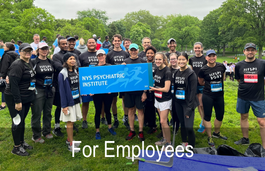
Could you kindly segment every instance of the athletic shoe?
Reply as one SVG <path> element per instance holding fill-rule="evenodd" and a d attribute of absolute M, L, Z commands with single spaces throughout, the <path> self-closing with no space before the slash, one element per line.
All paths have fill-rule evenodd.
<path fill-rule="evenodd" d="M 178 151 L 183 150 L 179 147 L 182 146 L 185 151 L 186 149 L 186 148 L 188 144 L 189 143 L 181 143 L 177 148 L 177 150 L 180 150 Z"/>
<path fill-rule="evenodd" d="M 215 145 L 213 140 L 212 137 L 208 137 L 208 143 L 210 146 L 214 146 Z"/>
<path fill-rule="evenodd" d="M 249 139 L 250 138 L 246 138 L 244 137 L 239 140 L 235 142 L 234 143 L 234 144 L 239 145 L 249 145 L 250 144 Z"/>
<path fill-rule="evenodd" d="M 41 144 L 45 142 L 41 137 L 35 140 L 32 136 L 32 140 L 36 143 L 41 143 Z"/>
<path fill-rule="evenodd" d="M 213 132 L 213 135 L 211 135 L 215 138 L 219 138 L 225 140 L 229 139 L 228 138 L 220 133 L 221 132 L 217 133 Z"/>
<path fill-rule="evenodd" d="M 4 106 L 0 106 L 0 110 L 3 110 L 7 107 L 6 106 L 2 107 Z"/>
<path fill-rule="evenodd" d="M 51 132 L 56 136 L 63 137 L 65 135 L 61 132 L 61 128 L 59 127 L 55 129 Z"/>
<path fill-rule="evenodd" d="M 155 141 L 155 145 L 162 146 L 165 144 L 166 144 L 166 139 L 162 138 L 162 139 L 156 142 Z"/>
<path fill-rule="evenodd" d="M 162 130 L 157 136 L 158 140 L 159 139 L 163 138 L 163 135 Z"/>
<path fill-rule="evenodd" d="M 152 134 L 158 131 L 157 130 L 156 128 L 150 128 L 148 132 L 146 133 L 151 134 Z"/>
<path fill-rule="evenodd" d="M 44 137 L 48 139 L 52 139 L 53 137 L 53 135 L 51 133 L 44 136 L 43 134 Z"/>
<path fill-rule="evenodd" d="M 204 125 L 201 124 L 203 124 L 203 120 L 202 120 L 199 126 L 200 128 Z"/>
<path fill-rule="evenodd" d="M 101 118 L 101 123 L 104 124 L 105 124 L 106 119 L 105 118 Z"/>
<path fill-rule="evenodd" d="M 15 154 L 21 156 L 27 156 L 30 154 L 21 146 L 17 147 L 14 147 L 12 151 L 10 152 L 13 154 Z"/>
<path fill-rule="evenodd" d="M 126 119 L 125 118 L 125 114 L 122 120 L 124 123 Z"/>
<path fill-rule="evenodd" d="M 113 129 L 114 129 L 118 128 L 119 124 L 119 122 L 120 121 L 116 120 L 113 125 Z"/>
<path fill-rule="evenodd" d="M 174 150 L 171 144 L 172 143 L 166 143 L 164 145 L 163 144 L 164 148 L 162 147 L 163 151 L 167 150 L 166 149 L 167 147 L 168 152 L 170 150 Z M 168 148 L 168 146 L 169 146 L 169 147 Z"/>
<path fill-rule="evenodd" d="M 69 146 L 70 144 L 71 143 L 67 140 L 69 139 L 66 139 L 66 145 Z M 80 143 L 75 143 L 75 147 L 79 147 L 80 145 Z M 74 139 L 73 141 L 75 141 Z"/>
<path fill-rule="evenodd" d="M 136 136 L 136 135 L 135 131 L 130 131 L 129 135 L 126 137 L 126 140 L 130 141 L 130 140 L 134 139 L 132 138 Z"/>
<path fill-rule="evenodd" d="M 130 127 L 127 119 L 124 123 L 125 127 L 129 130 L 130 130 Z"/>
<path fill-rule="evenodd" d="M 171 119 L 169 123 L 169 126 L 172 126 L 173 124 L 173 119 Z"/>
<path fill-rule="evenodd" d="M 82 125 L 83 130 L 84 129 L 88 128 L 88 125 L 86 120 L 83 120 Z"/>
<path fill-rule="evenodd" d="M 204 133 L 205 131 L 205 127 L 202 125 L 197 131 L 201 133 Z"/>
<path fill-rule="evenodd" d="M 112 129 L 114 128 L 109 128 L 108 130 L 112 135 L 116 135 L 117 133 Z"/>
<path fill-rule="evenodd" d="M 73 146 L 69 145 L 68 144 L 68 149 L 71 153 L 72 151 Z M 80 148 L 78 151 L 78 149 L 74 149 L 74 151 L 75 153 L 80 152 Z M 75 145 L 75 147 L 76 147 L 76 146 Z"/>
<path fill-rule="evenodd" d="M 24 141 L 21 145 L 24 149 L 32 150 L 34 148 L 28 144 Z"/>
<path fill-rule="evenodd" d="M 135 116 L 135 121 L 138 121 L 138 117 L 136 113 Z"/>
<path fill-rule="evenodd" d="M 140 141 L 144 141 L 145 140 L 143 132 L 139 132 L 138 137 Z"/>
<path fill-rule="evenodd" d="M 78 134 L 78 128 L 74 122 L 73 126 L 73 130 L 77 132 Z"/>
<path fill-rule="evenodd" d="M 97 139 L 95 140 L 100 140 L 101 139 L 100 132 L 96 132 L 95 138 Z"/>

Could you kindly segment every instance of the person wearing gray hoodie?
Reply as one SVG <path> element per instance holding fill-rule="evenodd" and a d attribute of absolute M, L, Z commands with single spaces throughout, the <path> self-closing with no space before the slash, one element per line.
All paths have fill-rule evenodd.
<path fill-rule="evenodd" d="M 88 51 L 87 46 L 85 43 L 84 39 L 82 37 L 79 42 L 79 44 L 76 49 L 80 51 L 81 53 L 81 54 Z"/>

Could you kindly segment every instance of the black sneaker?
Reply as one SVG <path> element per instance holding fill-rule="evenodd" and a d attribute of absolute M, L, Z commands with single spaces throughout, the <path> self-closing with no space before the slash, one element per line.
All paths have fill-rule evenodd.
<path fill-rule="evenodd" d="M 113 125 L 113 129 L 114 129 L 118 128 L 119 124 L 119 122 L 120 121 L 116 120 Z"/>
<path fill-rule="evenodd" d="M 105 118 L 101 118 L 101 123 L 104 124 L 105 124 L 105 120 L 106 122 Z"/>
<path fill-rule="evenodd" d="M 27 149 L 32 150 L 34 148 L 25 142 L 24 142 L 20 145 L 25 149 Z"/>
<path fill-rule="evenodd" d="M 82 128 L 84 129 L 88 128 L 87 121 L 85 119 L 82 123 Z"/>
<path fill-rule="evenodd" d="M 144 141 L 145 140 L 143 132 L 139 132 L 138 137 L 140 141 Z"/>
<path fill-rule="evenodd" d="M 161 139 L 163 136 L 162 130 L 157 136 L 158 139 Z"/>
<path fill-rule="evenodd" d="M 6 106 L 2 107 L 4 106 L 0 106 L 0 110 L 3 110 L 7 107 Z"/>
<path fill-rule="evenodd" d="M 17 147 L 14 147 L 12 151 L 10 152 L 13 154 L 15 154 L 21 156 L 27 156 L 30 154 L 21 146 Z"/>
<path fill-rule="evenodd" d="M 125 120 L 124 124 L 127 129 L 130 130 L 130 126 L 129 125 L 128 120 Z"/>
<path fill-rule="evenodd" d="M 234 143 L 234 144 L 239 145 L 249 145 L 250 144 L 249 139 L 250 138 L 246 138 L 244 137 L 239 140 L 235 142 Z"/>
<path fill-rule="evenodd" d="M 136 136 L 136 135 L 135 131 L 130 131 L 129 135 L 126 137 L 126 140 L 130 141 L 130 140 L 134 139 L 132 138 Z"/>
<path fill-rule="evenodd" d="M 77 132 L 78 134 L 78 128 L 74 122 L 73 126 L 73 130 Z"/>
<path fill-rule="evenodd" d="M 157 130 L 156 128 L 150 128 L 148 132 L 146 133 L 148 134 L 152 134 L 158 131 Z"/>
<path fill-rule="evenodd" d="M 51 132 L 56 136 L 63 137 L 65 135 L 61 132 L 61 128 L 59 127 L 55 129 Z"/>
<path fill-rule="evenodd" d="M 208 143 L 210 146 L 214 146 L 215 145 L 213 140 L 212 137 L 208 137 Z"/>
<path fill-rule="evenodd" d="M 220 133 L 221 132 L 217 133 L 213 132 L 213 135 L 211 135 L 215 138 L 219 138 L 225 140 L 229 139 L 228 138 Z"/>

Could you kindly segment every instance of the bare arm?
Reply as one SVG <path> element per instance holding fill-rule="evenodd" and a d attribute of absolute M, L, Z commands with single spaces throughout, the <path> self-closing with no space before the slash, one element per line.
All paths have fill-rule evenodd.
<path fill-rule="evenodd" d="M 198 81 L 201 86 L 204 86 L 205 85 L 205 81 L 204 78 L 202 78 L 198 77 Z"/>
<path fill-rule="evenodd" d="M 166 81 L 165 82 L 165 86 L 162 88 L 158 88 L 150 87 L 150 90 L 153 91 L 167 92 L 169 92 L 170 88 L 171 82 L 172 81 L 168 80 Z"/>

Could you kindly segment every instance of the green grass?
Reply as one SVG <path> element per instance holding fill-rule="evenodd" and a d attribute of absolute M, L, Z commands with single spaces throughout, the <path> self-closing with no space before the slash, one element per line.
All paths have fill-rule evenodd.
<path fill-rule="evenodd" d="M 120 157 L 110 158 L 106 158 L 104 152 L 105 147 L 104 145 L 105 141 L 115 141 L 115 144 L 108 146 L 115 148 L 115 151 L 107 153 L 110 154 L 116 155 L 116 145 L 129 145 L 131 148 L 133 144 L 141 146 L 141 144 L 136 136 L 132 141 L 125 141 L 125 138 L 129 132 L 125 128 L 122 124 L 123 111 L 122 110 L 121 100 L 119 98 L 118 103 L 118 116 L 121 124 L 117 130 L 116 128 L 117 136 L 111 136 L 107 130 L 107 126 L 101 124 L 101 134 L 102 140 L 95 140 L 94 115 L 94 106 L 91 102 L 88 117 L 89 128 L 84 131 L 81 127 L 81 121 L 76 122 L 79 127 L 79 133 L 74 133 L 74 139 L 82 141 L 81 147 L 88 146 L 99 145 L 95 157 L 86 158 L 80 153 L 76 154 L 74 158 L 71 157 L 71 152 L 68 151 L 65 144 L 66 136 L 65 124 L 61 123 L 62 130 L 65 135 L 63 139 L 57 137 L 50 140 L 45 139 L 45 144 L 36 144 L 31 140 L 32 134 L 30 127 L 31 111 L 29 113 L 26 119 L 25 141 L 32 145 L 34 149 L 29 151 L 30 155 L 29 157 L 21 157 L 11 154 L 11 151 L 13 147 L 13 141 L 11 133 L 11 119 L 7 108 L 0 112 L 1 121 L 0 124 L 0 170 L 117 170 L 115 171 L 124 170 L 138 170 L 138 165 L 126 165 L 127 159 L 123 158 L 121 152 L 119 153 Z M 225 97 L 225 113 L 221 132 L 228 137 L 227 141 L 216 139 L 214 141 L 217 147 L 222 144 L 228 144 L 243 154 L 248 146 L 238 146 L 234 145 L 234 142 L 242 137 L 240 126 L 240 115 L 236 111 L 237 88 L 238 82 L 226 81 L 224 85 Z M 253 113 L 250 110 L 249 126 L 250 124 L 249 133 L 251 143 L 261 143 L 259 131 L 259 126 Z M 202 134 L 195 131 L 196 141 L 196 147 L 208 147 L 206 134 Z M 149 145 L 154 145 L 154 142 L 158 140 L 156 136 L 159 132 L 152 135 L 147 135 L 148 128 L 144 128 L 145 136 L 145 148 Z M 197 109 L 196 108 L 194 124 L 194 129 L 197 130 L 201 120 Z M 179 144 L 181 141 L 180 133 L 177 134 L 175 144 Z M 216 115 L 213 112 L 212 124 Z M 54 128 L 54 117 L 53 115 L 52 126 Z M 138 130 L 138 122 L 136 122 L 136 130 Z M 227 58 L 218 58 L 218 60 L 229 59 Z M 54 106 L 52 114 L 54 114 L 55 107 Z M 158 119 L 157 120 L 157 124 L 159 124 Z M 86 151 L 88 155 L 88 148 Z"/>

